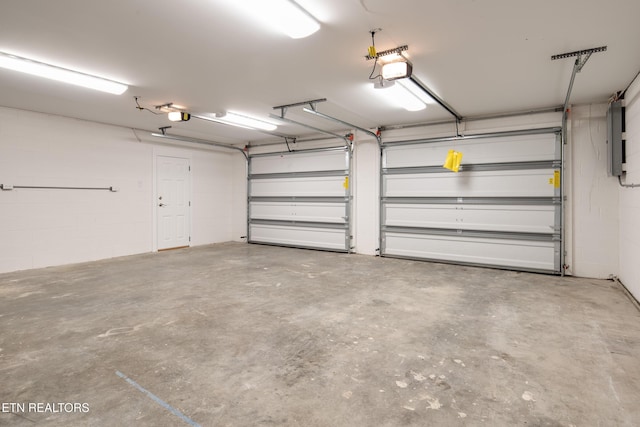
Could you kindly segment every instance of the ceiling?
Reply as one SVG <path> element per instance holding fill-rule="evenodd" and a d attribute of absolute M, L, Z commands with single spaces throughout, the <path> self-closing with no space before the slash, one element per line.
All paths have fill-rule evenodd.
<path fill-rule="evenodd" d="M 242 14 L 232 5 L 240 0 L 185 0 L 181 1 L 125 0 L 94 1 L 78 0 L 7 0 L 0 2 L 0 51 L 107 77 L 131 85 L 122 96 L 105 94 L 0 69 L 0 105 L 152 131 L 172 124 L 171 133 L 225 143 L 261 142 L 280 139 L 264 133 L 194 119 L 177 125 L 155 111 L 154 106 L 174 102 L 197 114 L 234 111 L 268 119 L 275 106 L 322 98 L 328 101 L 317 104 L 317 110 L 363 128 L 442 121 L 453 117 L 436 103 L 421 111 L 409 112 L 386 103 L 373 89 L 369 76 L 374 62 L 364 59 L 371 41 L 370 30 L 379 27 L 375 44 L 379 51 L 407 44 L 414 75 L 464 117 L 532 110 L 563 105 L 575 57 L 552 61 L 551 55 L 607 45 L 607 51 L 593 54 L 575 81 L 571 103 L 605 102 L 614 92 L 625 89 L 640 69 L 639 0 L 538 0 L 297 0 L 321 22 L 321 30 L 306 38 L 296 40 L 272 31 Z M 299 107 L 288 109 L 285 117 L 339 133 L 349 127 L 307 114 Z M 315 133 L 307 128 L 281 123 L 277 133 L 301 138 Z M 135 95 L 148 110 L 136 110 Z"/>

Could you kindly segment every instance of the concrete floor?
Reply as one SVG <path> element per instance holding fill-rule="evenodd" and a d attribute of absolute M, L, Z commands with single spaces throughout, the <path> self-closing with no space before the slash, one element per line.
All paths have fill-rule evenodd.
<path fill-rule="evenodd" d="M 232 243 L 0 275 L 0 425 L 41 426 L 458 426 L 640 426 L 640 313 L 618 285 L 610 281 L 569 278 L 372 257 Z"/>

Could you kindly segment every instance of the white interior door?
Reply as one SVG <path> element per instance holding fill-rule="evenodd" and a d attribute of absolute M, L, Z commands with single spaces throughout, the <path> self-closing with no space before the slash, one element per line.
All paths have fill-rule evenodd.
<path fill-rule="evenodd" d="M 157 240 L 158 250 L 162 250 L 190 246 L 190 227 L 189 214 L 190 200 L 189 196 L 190 182 L 190 168 L 189 159 L 166 156 L 157 156 L 156 161 L 157 196 L 156 202 L 157 222 Z"/>

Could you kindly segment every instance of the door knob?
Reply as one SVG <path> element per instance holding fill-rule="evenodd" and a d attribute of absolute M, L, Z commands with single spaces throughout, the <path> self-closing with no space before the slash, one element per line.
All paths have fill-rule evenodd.
<path fill-rule="evenodd" d="M 159 207 L 163 207 L 166 205 L 162 203 L 161 204 L 160 202 Z"/>

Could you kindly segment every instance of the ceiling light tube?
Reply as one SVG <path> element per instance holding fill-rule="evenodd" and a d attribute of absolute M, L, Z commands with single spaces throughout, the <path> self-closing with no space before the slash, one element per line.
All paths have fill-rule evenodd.
<path fill-rule="evenodd" d="M 214 114 L 215 120 L 232 125 L 246 128 L 263 130 L 268 131 L 273 131 L 277 129 L 277 125 L 266 121 L 246 116 L 241 114 L 230 112 L 223 112 Z"/>
<path fill-rule="evenodd" d="M 427 107 L 426 103 L 410 91 L 403 86 L 398 84 L 394 84 L 395 82 L 382 81 L 381 84 L 374 85 L 374 90 L 391 103 L 397 106 L 413 112 L 422 110 Z"/>
<path fill-rule="evenodd" d="M 276 30 L 284 33 L 290 37 L 295 39 L 307 37 L 320 29 L 320 25 L 315 18 L 293 0 L 273 0 L 269 1 L 261 0 L 247 0 L 240 2 L 233 0 L 234 6 L 241 7 L 250 15 Z"/>
<path fill-rule="evenodd" d="M 0 52 L 0 67 L 58 81 L 105 92 L 118 95 L 123 93 L 127 90 L 128 86 L 122 83 L 83 73 L 25 58 L 2 52 Z"/>
<path fill-rule="evenodd" d="M 417 97 L 426 104 L 435 104 L 436 102 L 431 96 L 416 84 L 413 80 L 409 79 L 401 79 L 396 81 L 396 82 Z"/>
<path fill-rule="evenodd" d="M 419 111 L 424 109 L 428 106 L 415 95 L 408 90 L 404 87 L 400 85 L 397 85 L 389 89 L 391 92 L 391 96 L 395 102 L 404 108 L 409 111 Z"/>

